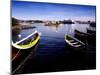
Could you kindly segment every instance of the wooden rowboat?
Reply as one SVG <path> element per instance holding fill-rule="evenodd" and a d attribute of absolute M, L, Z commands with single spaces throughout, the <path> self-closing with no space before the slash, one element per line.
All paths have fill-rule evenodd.
<path fill-rule="evenodd" d="M 66 42 L 71 48 L 76 49 L 81 49 L 85 48 L 85 44 L 79 40 L 71 36 L 67 35 L 65 35 L 65 40 Z"/>
<path fill-rule="evenodd" d="M 93 35 L 89 33 L 85 33 L 78 30 L 75 30 L 75 37 L 81 40 L 88 40 L 86 39 L 93 36 Z"/>
<path fill-rule="evenodd" d="M 40 33 L 37 31 L 36 31 L 34 32 L 28 36 L 19 41 L 15 42 L 17 43 L 12 42 L 12 73 L 14 73 L 19 69 L 19 65 L 21 68 L 21 64 L 25 62 L 26 60 L 27 58 L 28 60 L 28 57 L 32 51 L 33 53 L 40 39 L 41 33 Z M 25 61 L 24 62 L 24 60 L 25 60 Z"/>
<path fill-rule="evenodd" d="M 16 48 L 24 50 L 22 49 L 28 49 L 32 47 L 39 41 L 40 37 L 41 34 L 38 32 L 36 31 L 34 32 L 28 36 L 19 41 L 15 43 L 12 41 L 12 46 Z"/>
<path fill-rule="evenodd" d="M 87 28 L 87 33 L 94 34 L 96 34 L 96 30 L 94 29 Z"/>
<path fill-rule="evenodd" d="M 75 36 L 86 37 L 90 34 L 85 33 L 75 29 Z"/>
<path fill-rule="evenodd" d="M 82 32 L 77 30 L 75 30 L 75 37 L 83 42 L 87 44 L 92 43 L 90 44 L 95 43 L 96 39 L 96 35 L 95 32 L 91 31 L 87 31 L 87 33 Z"/>
<path fill-rule="evenodd" d="M 91 28 L 92 27 L 96 27 L 96 23 L 95 22 L 91 22 L 93 23 L 90 23 Z"/>

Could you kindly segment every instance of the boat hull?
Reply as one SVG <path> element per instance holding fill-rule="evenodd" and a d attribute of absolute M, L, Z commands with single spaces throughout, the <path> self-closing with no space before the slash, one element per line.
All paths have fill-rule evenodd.
<path fill-rule="evenodd" d="M 87 28 L 87 33 L 94 34 L 96 34 L 96 32 L 97 31 L 93 30 Z"/>
<path fill-rule="evenodd" d="M 65 35 L 65 38 L 66 46 L 70 49 L 76 51 L 82 52 L 83 50 L 84 48 L 85 50 L 85 44 L 79 40 L 75 38 L 74 38 L 70 37 L 77 42 L 78 42 L 82 45 L 79 47 L 75 47 L 73 44 L 72 46 L 70 42 L 66 37 L 68 35 Z"/>
<path fill-rule="evenodd" d="M 39 43 L 39 40 L 36 45 L 28 49 L 24 50 L 20 50 L 12 46 L 12 58 L 13 56 L 12 61 L 12 74 L 13 74 L 17 73 L 20 68 L 26 63 L 31 56 L 31 55 L 34 56 L 35 54 L 36 49 Z M 17 57 L 14 58 L 13 54 L 14 55 Z M 17 55 L 18 56 L 16 56 L 16 55 Z"/>
<path fill-rule="evenodd" d="M 13 44 L 12 45 L 12 73 L 16 73 L 16 71 L 20 69 L 20 68 L 28 59 L 30 55 L 30 53 L 35 53 L 36 48 L 39 43 L 40 38 L 40 34 L 37 32 L 35 32 L 35 34 L 32 33 L 32 34 L 25 38 L 17 42 L 19 45 L 20 42 L 24 43 L 22 42 L 25 41 L 27 42 L 23 42 L 25 43 L 23 44 L 22 45 L 17 47 L 16 44 L 17 43 Z M 33 38 L 34 36 L 33 35 L 35 35 L 35 38 Z M 28 42 L 29 39 L 31 41 Z M 36 37 L 36 35 L 37 35 L 37 36 Z M 27 43 L 28 43 L 28 44 L 27 45 Z M 29 47 L 28 48 L 28 46 L 29 46 Z"/>
<path fill-rule="evenodd" d="M 80 40 L 87 44 L 95 44 L 96 42 L 96 33 L 90 32 L 92 31 L 87 31 L 88 33 L 81 32 L 77 30 L 75 30 L 75 37 Z"/>
<path fill-rule="evenodd" d="M 96 27 L 96 23 L 92 22 L 94 23 L 90 23 L 91 28 L 92 27 Z"/>

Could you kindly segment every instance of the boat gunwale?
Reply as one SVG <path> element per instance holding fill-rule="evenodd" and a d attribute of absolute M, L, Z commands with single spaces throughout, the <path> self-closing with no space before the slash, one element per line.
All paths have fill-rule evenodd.
<path fill-rule="evenodd" d="M 19 41 L 18 41 L 14 44 L 18 44 L 24 41 L 36 33 L 38 32 L 36 31 L 32 33 L 28 36 L 24 38 Z"/>
<path fill-rule="evenodd" d="M 39 34 L 36 40 L 33 41 L 38 42 L 39 38 L 40 40 L 41 33 L 40 33 L 37 31 L 34 32 L 28 36 L 19 41 L 15 43 L 14 44 L 12 40 L 12 46 L 16 47 L 14 48 L 23 49 L 28 49 L 32 47 L 35 45 L 32 46 L 32 45 L 29 47 L 24 48 L 20 47 L 19 46 L 18 44 L 24 41 L 33 35 L 37 33 Z"/>
<path fill-rule="evenodd" d="M 88 36 L 92 36 L 94 34 L 89 33 L 85 33 L 75 29 L 75 35 L 88 37 Z"/>
<path fill-rule="evenodd" d="M 67 40 L 66 41 L 66 36 L 68 36 L 72 38 L 73 40 L 78 41 L 81 45 L 85 46 L 85 44 L 79 40 L 69 35 L 65 34 L 65 41 L 72 46 L 75 47 L 75 45 L 74 45 Z M 76 48 L 77 48 L 77 47 L 76 46 Z"/>

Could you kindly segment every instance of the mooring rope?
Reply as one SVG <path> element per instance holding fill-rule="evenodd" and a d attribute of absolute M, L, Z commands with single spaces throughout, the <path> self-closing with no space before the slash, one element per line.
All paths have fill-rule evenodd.
<path fill-rule="evenodd" d="M 12 73 L 13 74 L 18 70 L 19 70 L 22 65 L 28 60 L 31 55 L 32 55 L 33 51 L 29 53 L 29 54 L 20 64 Z M 34 49 L 35 52 L 38 46 L 38 43 Z M 21 51 L 21 50 L 20 49 L 20 51 Z"/>
<path fill-rule="evenodd" d="M 13 58 L 12 61 L 16 58 L 19 53 L 20 53 L 21 50 L 21 48 Z"/>

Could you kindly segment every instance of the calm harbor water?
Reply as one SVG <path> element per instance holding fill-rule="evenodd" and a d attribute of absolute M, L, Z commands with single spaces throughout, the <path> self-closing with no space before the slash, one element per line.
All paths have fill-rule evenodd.
<path fill-rule="evenodd" d="M 13 36 L 12 40 L 13 38 L 13 41 L 17 41 L 27 36 L 33 32 L 35 30 L 37 30 L 42 33 L 42 38 L 46 39 L 51 38 L 56 39 L 58 41 L 57 37 L 58 38 L 64 38 L 64 35 L 67 34 L 74 36 L 74 30 L 76 29 L 83 32 L 86 32 L 86 28 L 89 28 L 89 25 L 87 24 L 64 24 L 56 25 L 46 26 L 42 23 L 38 23 L 34 24 L 31 24 L 31 25 L 36 27 L 37 28 L 29 29 L 21 30 L 20 35 L 21 33 L 21 38 L 16 37 L 18 36 Z"/>
<path fill-rule="evenodd" d="M 36 50 L 35 56 L 31 56 L 30 60 L 28 61 L 27 62 L 24 66 L 19 73 L 32 73 L 43 72 L 60 71 L 73 70 L 90 69 L 94 69 L 95 67 L 95 59 L 96 61 L 95 57 L 96 53 L 95 55 L 95 50 L 94 48 L 94 53 L 89 52 L 81 53 L 76 52 L 76 53 L 71 50 L 68 48 L 66 48 L 66 43 L 64 39 L 64 35 L 67 34 L 74 36 L 74 31 L 75 29 L 79 30 L 83 32 L 86 32 L 86 28 L 89 28 L 89 25 L 87 24 L 64 24 L 56 25 L 46 26 L 42 23 L 38 23 L 36 24 L 32 24 L 30 25 L 35 26 L 37 27 L 33 29 L 29 29 L 23 30 L 19 33 L 22 35 L 22 38 L 25 37 L 33 32 L 35 29 L 42 33 L 42 35 L 38 46 Z M 13 39 L 14 41 L 19 40 L 19 39 L 13 36 Z"/>

